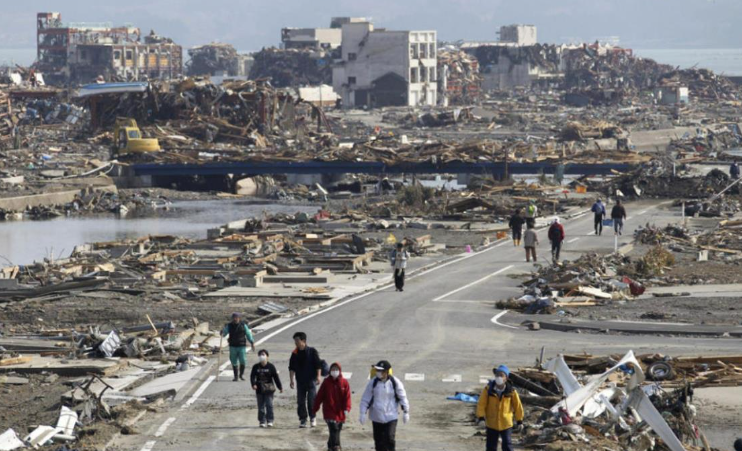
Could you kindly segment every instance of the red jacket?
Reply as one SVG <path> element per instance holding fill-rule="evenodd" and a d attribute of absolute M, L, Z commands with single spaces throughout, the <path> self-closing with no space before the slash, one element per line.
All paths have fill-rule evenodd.
<path fill-rule="evenodd" d="M 340 370 L 340 376 L 336 379 L 329 376 L 324 379 L 315 398 L 313 406 L 313 412 L 316 416 L 321 404 L 324 419 L 339 422 L 346 422 L 345 411 L 351 411 L 351 390 L 348 382 L 342 375 L 342 369 L 338 363 L 333 363 L 330 367 L 337 366 Z"/>
<path fill-rule="evenodd" d="M 563 225 L 560 223 L 555 223 L 550 226 L 548 233 L 548 237 L 550 241 L 555 241 L 560 242 L 564 240 L 565 236 L 565 231 Z"/>

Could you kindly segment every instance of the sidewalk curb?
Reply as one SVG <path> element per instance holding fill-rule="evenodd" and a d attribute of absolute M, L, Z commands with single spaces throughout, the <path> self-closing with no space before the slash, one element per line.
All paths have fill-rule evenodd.
<path fill-rule="evenodd" d="M 659 329 L 655 329 L 639 328 L 634 325 L 628 324 L 624 327 L 619 327 L 614 323 L 607 324 L 593 323 L 564 323 L 544 321 L 537 321 L 542 329 L 564 332 L 572 332 L 580 330 L 599 332 L 608 331 L 639 335 L 671 335 L 694 336 L 718 337 L 726 333 L 733 338 L 742 338 L 742 330 L 726 330 L 720 329 L 724 326 L 708 326 L 704 329 L 699 329 L 705 327 L 691 324 L 687 326 L 674 326 L 673 328 Z M 663 323 L 656 323 L 657 326 L 662 327 Z M 683 328 L 692 328 L 695 330 L 683 330 Z M 646 323 L 650 326 L 654 326 L 654 324 Z"/>

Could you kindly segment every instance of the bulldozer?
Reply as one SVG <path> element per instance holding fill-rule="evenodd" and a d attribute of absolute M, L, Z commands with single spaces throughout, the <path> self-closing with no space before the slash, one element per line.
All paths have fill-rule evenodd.
<path fill-rule="evenodd" d="M 149 153 L 161 151 L 158 139 L 153 139 L 143 138 L 141 131 L 138 127 L 136 120 L 129 118 L 118 118 L 114 130 L 112 157 Z"/>

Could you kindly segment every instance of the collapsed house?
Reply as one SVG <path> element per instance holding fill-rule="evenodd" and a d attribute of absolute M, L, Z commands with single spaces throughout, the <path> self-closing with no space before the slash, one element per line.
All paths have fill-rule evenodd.
<path fill-rule="evenodd" d="M 239 54 L 232 45 L 221 43 L 213 43 L 195 47 L 188 50 L 188 54 L 190 59 L 186 65 L 186 71 L 188 75 L 193 76 L 220 75 L 235 76 L 245 76 L 249 75 L 253 59 L 251 55 Z"/>
<path fill-rule="evenodd" d="M 128 26 L 115 27 L 110 24 L 72 23 L 66 24 L 62 22 L 61 13 L 51 12 L 37 13 L 37 58 L 36 69 L 44 74 L 48 83 L 65 85 L 71 83 L 91 82 L 100 77 L 109 81 L 127 81 L 147 79 L 167 79 L 179 77 L 182 73 L 182 47 L 176 44 L 170 39 L 156 35 L 153 31 L 143 38 L 140 28 Z"/>
<path fill-rule="evenodd" d="M 332 84 L 332 54 L 322 51 L 318 52 L 310 49 L 291 49 L 285 50 L 273 48 L 265 48 L 251 55 L 254 60 L 248 77 L 253 80 L 268 79 L 272 86 L 281 88 L 286 87 L 315 86 L 324 84 L 328 85 Z"/>
<path fill-rule="evenodd" d="M 473 103 L 481 97 L 482 80 L 477 59 L 462 51 L 442 49 L 437 54 L 439 81 L 439 103 L 444 106 L 453 105 L 465 105 Z"/>

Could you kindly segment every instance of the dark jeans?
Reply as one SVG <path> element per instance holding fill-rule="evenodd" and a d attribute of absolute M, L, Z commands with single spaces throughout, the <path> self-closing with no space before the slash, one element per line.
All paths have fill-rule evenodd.
<path fill-rule="evenodd" d="M 602 233 L 603 225 L 602 226 L 603 216 L 601 215 L 594 215 L 594 223 L 595 231 L 596 235 L 600 235 Z"/>
<path fill-rule="evenodd" d="M 498 438 L 502 440 L 502 451 L 513 451 L 511 435 L 512 428 L 507 429 L 503 431 L 498 431 L 493 429 L 487 428 L 486 441 L 486 451 L 496 451 L 498 442 Z"/>
<path fill-rule="evenodd" d="M 394 272 L 394 281 L 396 289 L 400 290 L 404 288 L 405 269 L 395 269 Z"/>
<path fill-rule="evenodd" d="M 258 411 L 258 419 L 260 424 L 271 423 L 274 421 L 273 402 L 274 393 L 265 394 L 257 393 Z"/>
<path fill-rule="evenodd" d="M 522 228 L 520 227 L 516 228 L 512 228 L 512 236 L 514 241 L 517 240 L 519 240 L 518 241 L 522 239 Z"/>
<path fill-rule="evenodd" d="M 615 233 L 622 234 L 623 226 L 623 218 L 615 218 L 613 219 L 614 223 L 614 229 Z"/>
<path fill-rule="evenodd" d="M 297 391 L 298 413 L 301 422 L 305 422 L 309 416 L 312 420 L 315 416 L 311 413 L 316 395 L 316 386 L 314 382 L 299 384 L 297 381 Z"/>
<path fill-rule="evenodd" d="M 343 423 L 328 420 L 326 422 L 328 426 L 329 432 L 329 438 L 327 443 L 328 447 L 328 450 L 332 450 L 336 447 L 340 448 L 341 444 L 340 437 L 343 426 Z"/>
<path fill-rule="evenodd" d="M 559 261 L 560 253 L 562 245 L 562 241 L 558 241 L 554 240 L 555 241 L 551 241 L 551 245 L 552 256 L 555 261 Z"/>
<path fill-rule="evenodd" d="M 375 451 L 395 451 L 395 444 L 396 446 L 395 438 L 396 434 L 397 420 L 386 423 L 379 423 L 373 422 L 373 433 L 375 445 Z"/>

